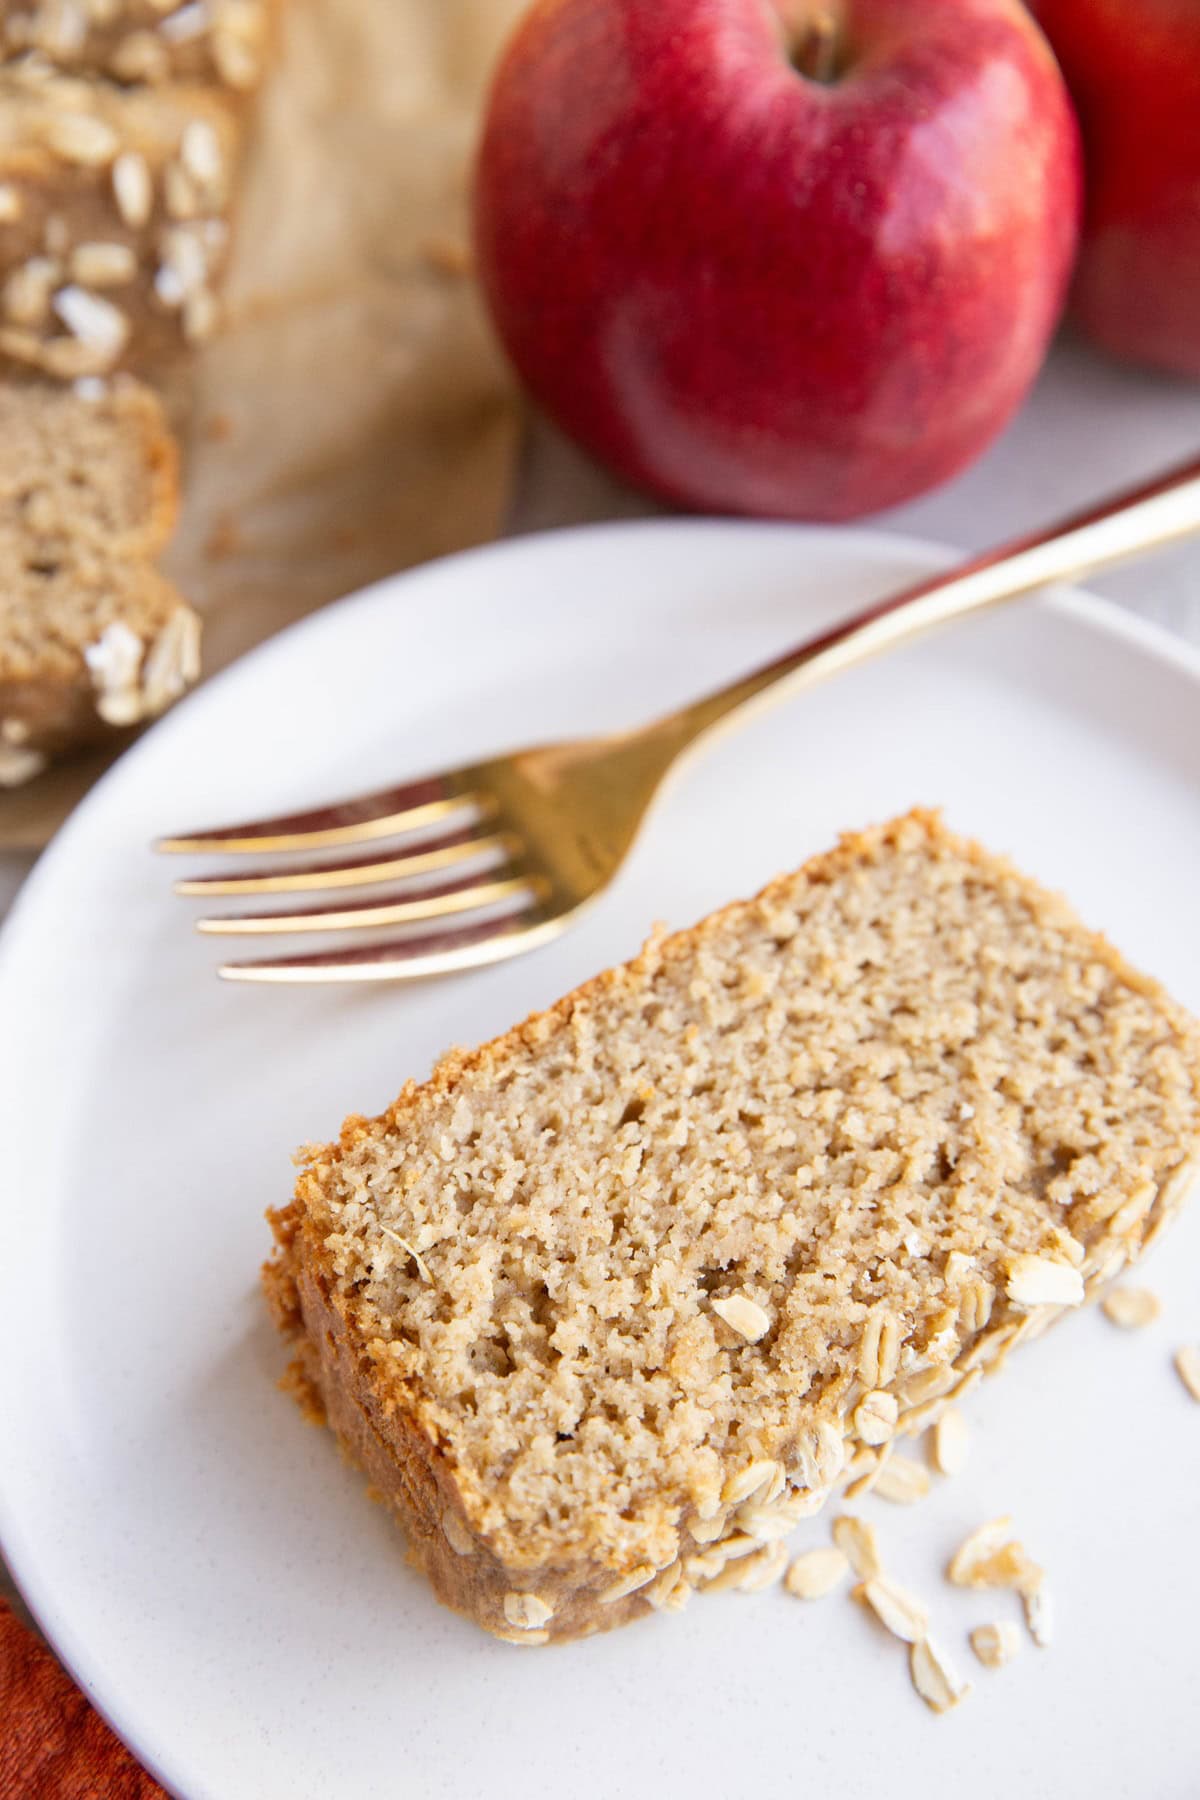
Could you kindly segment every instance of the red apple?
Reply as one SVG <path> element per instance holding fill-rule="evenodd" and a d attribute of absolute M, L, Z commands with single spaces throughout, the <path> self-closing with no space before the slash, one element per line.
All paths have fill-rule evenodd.
<path fill-rule="evenodd" d="M 1042 36 L 1018 0 L 848 0 L 836 8 L 789 0 L 540 0 L 517 31 L 495 78 L 476 175 L 476 240 L 483 285 L 502 339 L 532 393 L 570 434 L 627 479 L 690 508 L 843 520 L 905 500 L 943 481 L 976 457 L 1012 415 L 1038 371 L 1061 308 L 1077 243 L 1081 177 L 1077 128 L 1059 71 Z"/>
<path fill-rule="evenodd" d="M 1083 245 L 1073 298 L 1074 311 L 1085 330 L 1113 353 L 1200 377 L 1200 4 L 1195 0 L 1038 0 L 1037 11 L 1058 56 L 1080 113 L 1087 175 L 1087 206 Z"/>

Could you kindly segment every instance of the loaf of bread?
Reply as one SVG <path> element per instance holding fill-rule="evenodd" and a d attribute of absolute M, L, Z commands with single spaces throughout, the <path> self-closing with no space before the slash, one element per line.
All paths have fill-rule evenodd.
<path fill-rule="evenodd" d="M 121 372 L 138 372 L 170 394 L 178 416 L 186 407 L 191 354 L 220 324 L 219 283 L 228 255 L 232 193 L 246 127 L 248 99 L 265 71 L 279 0 L 0 0 L 0 378 L 0 626 L 0 787 L 28 780 L 61 752 L 158 713 L 198 676 L 198 619 L 151 562 L 170 534 L 177 502 L 177 458 L 158 405 L 144 389 L 103 384 Z M 46 383 L 74 383 L 79 391 L 55 402 Z"/>
<path fill-rule="evenodd" d="M 211 337 L 219 320 L 217 288 L 228 250 L 230 198 L 243 130 L 243 107 L 227 93 L 203 84 L 124 87 L 109 81 L 64 75 L 33 59 L 0 70 L 0 369 L 64 379 L 101 375 L 123 368 L 159 378 L 188 349 Z"/>
<path fill-rule="evenodd" d="M 896 1433 L 919 1431 L 950 1398 L 1135 1261 L 1181 1203 L 1200 1148 L 1200 1039 L 1191 1018 L 1051 895 L 925 813 L 872 830 L 592 982 L 486 1047 L 447 1058 L 378 1120 L 348 1119 L 338 1143 L 306 1151 L 293 1202 L 272 1217 L 278 1248 L 264 1275 L 275 1319 L 299 1351 L 290 1379 L 393 1508 L 440 1599 L 497 1635 L 523 1645 L 569 1639 L 684 1603 L 694 1589 L 763 1583 L 780 1564 L 780 1539 Z"/>
<path fill-rule="evenodd" d="M 59 69 L 105 76 L 123 83 L 158 83 L 174 80 L 211 82 L 244 94 L 255 89 L 263 76 L 276 8 L 273 0 L 0 0 L 0 54 L 5 60 L 32 52 Z"/>
<path fill-rule="evenodd" d="M 196 679 L 199 671 L 199 620 L 151 560 L 167 542 L 175 520 L 178 488 L 176 450 L 155 395 L 129 378 L 118 378 L 91 393 L 44 384 L 0 384 L 0 785 L 14 785 L 39 773 L 51 756 L 158 713 Z"/>

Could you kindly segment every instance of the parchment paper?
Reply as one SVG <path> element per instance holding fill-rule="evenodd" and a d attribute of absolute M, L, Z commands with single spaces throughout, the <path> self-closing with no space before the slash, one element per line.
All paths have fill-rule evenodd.
<path fill-rule="evenodd" d="M 259 103 L 237 218 L 234 258 L 226 289 L 229 329 L 198 359 L 190 392 L 184 515 L 165 568 L 205 618 L 204 666 L 206 675 L 295 618 L 390 571 L 493 536 L 503 514 L 513 463 L 517 418 L 514 392 L 466 269 L 468 172 L 481 100 L 497 49 L 527 0 L 285 0 L 281 58 Z M 113 756 L 112 750 L 65 764 L 24 788 L 0 795 L 0 849 L 40 845 Z"/>

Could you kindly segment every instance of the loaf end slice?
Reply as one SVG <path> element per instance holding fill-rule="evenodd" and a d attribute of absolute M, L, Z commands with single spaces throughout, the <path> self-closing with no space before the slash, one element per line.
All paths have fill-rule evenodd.
<path fill-rule="evenodd" d="M 0 785 L 15 785 L 36 775 L 52 757 L 158 714 L 195 681 L 199 672 L 199 619 L 150 559 L 164 544 L 174 523 L 178 494 L 177 453 L 157 397 L 131 379 L 118 378 L 84 394 L 46 384 L 0 385 Z"/>
<path fill-rule="evenodd" d="M 572 1638 L 685 1603 L 692 1592 L 769 1579 L 784 1535 L 898 1433 L 917 1431 L 984 1369 L 1101 1290 L 1154 1239 L 1181 1203 L 1200 1149 L 1200 1041 L 1194 1021 L 1051 895 L 923 812 L 865 833 L 593 982 L 481 1050 L 452 1054 L 378 1119 L 348 1119 L 338 1142 L 306 1151 L 292 1204 L 272 1216 L 277 1250 L 264 1275 L 274 1317 L 297 1351 L 290 1385 L 328 1423 L 394 1510 L 440 1598 L 499 1636 L 527 1645 Z"/>

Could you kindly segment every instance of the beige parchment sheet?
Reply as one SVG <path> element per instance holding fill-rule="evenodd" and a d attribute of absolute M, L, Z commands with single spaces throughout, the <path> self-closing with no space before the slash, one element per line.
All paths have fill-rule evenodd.
<path fill-rule="evenodd" d="M 465 266 L 470 160 L 488 73 L 525 0 L 285 0 L 280 58 L 258 107 L 238 211 L 234 255 L 226 291 L 229 327 L 198 359 L 188 405 L 184 515 L 165 567 L 205 618 L 205 675 L 309 611 L 391 571 L 494 536 L 502 520 L 513 467 L 517 422 L 515 394 Z M 71 762 L 0 798 L 0 849 L 42 844 L 113 755 L 110 751 Z"/>

